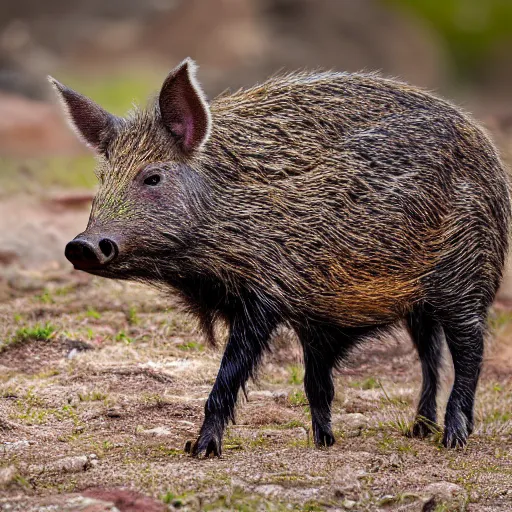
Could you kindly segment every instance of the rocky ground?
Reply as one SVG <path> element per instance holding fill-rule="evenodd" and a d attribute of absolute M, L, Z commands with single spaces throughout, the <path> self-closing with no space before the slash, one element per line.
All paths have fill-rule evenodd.
<path fill-rule="evenodd" d="M 71 237 L 86 223 L 88 199 L 82 195 L 69 193 L 41 198 L 17 195 L 14 204 L 3 198 L 3 248 L 9 244 L 8 224 L 22 217 L 25 236 L 3 253 L 0 287 L 0 510 L 19 511 L 82 510 L 86 511 L 217 510 L 510 510 L 512 499 L 512 316 L 503 300 L 495 307 L 484 372 L 478 394 L 476 430 L 466 450 L 448 451 L 441 447 L 439 435 L 423 442 L 406 436 L 420 387 L 420 367 L 410 342 L 402 332 L 360 348 L 336 379 L 337 394 L 333 413 L 337 444 L 327 451 L 312 446 L 309 412 L 302 388 L 303 375 L 298 345 L 290 332 L 280 332 L 258 378 L 239 408 L 237 425 L 229 427 L 221 459 L 195 460 L 183 453 L 185 442 L 194 437 L 200 427 L 204 402 L 215 378 L 221 352 L 205 345 L 192 320 L 182 313 L 174 300 L 143 286 L 106 281 L 75 272 L 57 257 L 66 237 Z M 442 406 L 449 391 L 451 374 L 445 371 Z"/>

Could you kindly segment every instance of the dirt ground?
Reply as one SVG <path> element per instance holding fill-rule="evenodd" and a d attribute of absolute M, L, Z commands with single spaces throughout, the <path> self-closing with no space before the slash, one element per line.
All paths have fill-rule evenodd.
<path fill-rule="evenodd" d="M 195 436 L 201 424 L 204 403 L 216 375 L 222 350 L 206 347 L 192 320 L 181 312 L 175 300 L 143 286 L 107 281 L 70 270 L 57 256 L 64 237 L 79 231 L 87 216 L 87 200 L 78 195 L 65 198 L 17 200 L 17 211 L 24 211 L 27 242 L 46 239 L 45 228 L 59 233 L 42 252 L 35 251 L 20 263 L 5 257 L 0 280 L 0 511 L 103 510 L 347 510 L 504 511 L 512 508 L 512 313 L 500 302 L 492 314 L 492 330 L 476 405 L 476 430 L 465 450 L 448 451 L 441 447 L 439 435 L 423 441 L 406 436 L 420 388 L 420 365 L 408 337 L 399 330 L 387 339 L 371 342 L 357 350 L 337 379 L 333 415 L 337 444 L 327 451 L 312 446 L 309 413 L 302 387 L 303 374 L 299 348 L 292 334 L 283 330 L 276 336 L 273 353 L 266 359 L 257 382 L 250 384 L 247 400 L 242 397 L 236 425 L 229 427 L 221 459 L 196 460 L 183 453 L 185 442 Z M 440 411 L 446 401 L 452 378 L 447 360 Z"/>

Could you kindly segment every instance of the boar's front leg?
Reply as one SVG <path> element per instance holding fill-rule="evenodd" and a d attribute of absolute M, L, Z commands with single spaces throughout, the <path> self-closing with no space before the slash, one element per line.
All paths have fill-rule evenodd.
<path fill-rule="evenodd" d="M 230 324 L 230 334 L 215 383 L 205 405 L 205 418 L 197 440 L 192 447 L 189 442 L 184 449 L 194 456 L 221 456 L 222 446 L 222 440 L 225 428 L 230 420 L 234 422 L 234 415 L 237 398 L 240 388 L 244 387 L 248 379 L 253 376 L 264 351 L 268 349 L 270 337 L 277 323 L 272 314 L 266 314 L 260 304 L 249 308 L 244 308 L 244 312 L 240 312 L 232 316 Z"/>

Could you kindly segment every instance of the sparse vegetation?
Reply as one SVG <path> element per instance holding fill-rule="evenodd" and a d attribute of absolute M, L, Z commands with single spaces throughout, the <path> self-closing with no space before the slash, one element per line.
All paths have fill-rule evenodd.
<path fill-rule="evenodd" d="M 0 312 L 9 329 L 7 339 L 12 340 L 20 329 L 20 339 L 51 339 L 26 352 L 6 352 L 0 364 L 10 367 L 0 378 L 0 405 L 6 408 L 5 421 L 31 430 L 1 429 L 2 438 L 34 442 L 6 454 L 8 463 L 30 468 L 19 473 L 21 478 L 47 493 L 134 480 L 142 492 L 158 497 L 170 507 L 196 511 L 212 509 L 305 511 L 337 508 L 366 511 L 415 505 L 414 497 L 425 485 L 417 482 L 446 480 L 458 484 L 478 504 L 491 505 L 501 503 L 500 490 L 512 483 L 510 471 L 512 420 L 509 413 L 512 390 L 507 379 L 497 380 L 484 374 L 477 401 L 475 433 L 465 453 L 448 452 L 440 445 L 440 433 L 423 440 L 407 437 L 414 415 L 414 399 L 419 387 L 419 369 L 413 349 L 392 362 L 398 373 L 389 372 L 390 361 L 385 353 L 376 365 L 361 371 L 356 360 L 349 376 L 342 374 L 336 378 L 340 399 L 334 403 L 333 415 L 362 413 L 369 425 L 359 430 L 350 426 L 350 419 L 335 420 L 336 445 L 327 451 L 313 447 L 308 401 L 303 390 L 302 366 L 273 359 L 259 377 L 264 387 L 278 393 L 245 402 L 239 410 L 239 425 L 229 428 L 221 461 L 192 462 L 183 450 L 186 440 L 192 439 L 197 430 L 209 386 L 216 374 L 218 353 L 204 350 L 189 320 L 176 309 L 145 313 L 143 324 L 159 326 L 151 334 L 151 343 L 129 343 L 126 338 L 143 340 L 145 332 L 130 320 L 130 307 L 140 311 L 138 298 L 152 292 L 135 285 L 134 291 L 121 294 L 115 284 L 99 287 L 94 284 L 77 290 L 71 286 L 63 296 L 51 291 L 61 309 L 54 313 L 46 311 L 44 320 L 29 322 L 42 307 L 32 294 Z M 38 460 L 58 460 L 64 453 L 97 455 L 101 467 L 78 473 L 56 475 L 37 471 Z M 83 362 L 66 358 L 69 348 L 64 339 L 84 339 L 101 339 Z M 351 471 L 362 473 L 357 485 L 336 496 L 337 486 L 351 481 Z M 283 420 L 262 425 L 260 418 L 263 411 Z M 244 487 L 237 490 L 231 470 L 235 467 Z M 505 320 L 500 331 L 505 336 L 511 326 Z M 114 314 L 104 305 L 117 301 Z M 191 367 L 180 366 L 184 353 Z M 404 392 L 404 380 L 412 387 L 411 393 Z M 161 427 L 162 435 L 145 433 Z M 448 510 L 459 510 L 451 505 L 436 504 Z M 101 311 L 99 319 L 85 311 Z M 61 313 L 71 304 L 73 313 Z M 81 315 L 83 325 L 77 326 L 77 315 Z M 23 307 L 24 316 L 14 318 Z M 173 334 L 165 326 L 173 325 Z M 375 350 L 370 343 L 365 350 Z"/>
<path fill-rule="evenodd" d="M 10 346 L 22 343 L 28 341 L 49 341 L 54 336 L 56 329 L 50 322 L 45 324 L 36 324 L 30 327 L 21 327 L 17 329 L 13 337 L 8 342 L 0 342 L 0 352 Z"/>
<path fill-rule="evenodd" d="M 205 346 L 201 343 L 194 341 L 187 341 L 189 342 L 184 342 L 177 345 L 177 348 L 184 351 L 203 351 Z"/>
<path fill-rule="evenodd" d="M 289 403 L 293 406 L 307 406 L 308 404 L 307 398 L 304 392 L 300 390 L 294 390 L 289 394 L 288 399 Z"/>
<path fill-rule="evenodd" d="M 95 319 L 97 320 L 101 319 L 101 315 L 98 311 L 91 307 L 89 307 L 86 312 L 86 316 L 89 318 Z"/>
<path fill-rule="evenodd" d="M 126 344 L 130 344 L 134 342 L 134 339 L 128 336 L 125 332 L 126 331 L 120 331 L 115 335 L 114 339 L 115 341 L 120 342 L 120 341 L 125 343 Z"/>
<path fill-rule="evenodd" d="M 369 377 L 368 377 L 362 381 L 351 381 L 350 384 L 351 387 L 358 388 L 365 390 L 380 388 L 380 383 L 375 377 L 371 376 Z"/>
<path fill-rule="evenodd" d="M 127 316 L 127 320 L 130 325 L 135 325 L 139 324 L 140 320 L 139 315 L 138 317 L 137 309 L 135 306 L 131 306 L 128 311 Z"/>
<path fill-rule="evenodd" d="M 94 401 L 101 401 L 106 400 L 106 399 L 108 395 L 105 393 L 99 390 L 94 390 L 87 393 L 78 393 L 78 397 L 81 402 Z"/>
<path fill-rule="evenodd" d="M 55 331 L 55 327 L 49 323 L 43 324 L 37 324 L 33 327 L 21 328 L 16 331 L 15 337 L 16 341 L 20 342 L 29 340 L 40 341 L 46 341 L 50 340 L 52 336 Z"/>
<path fill-rule="evenodd" d="M 290 365 L 288 368 L 289 375 L 288 382 L 289 384 L 298 385 L 303 383 L 304 379 L 304 371 L 303 366 L 295 365 Z"/>

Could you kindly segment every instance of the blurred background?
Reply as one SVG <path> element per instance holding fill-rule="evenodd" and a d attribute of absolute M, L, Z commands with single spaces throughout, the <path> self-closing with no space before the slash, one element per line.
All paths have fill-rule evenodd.
<path fill-rule="evenodd" d="M 113 112 L 123 114 L 135 101 L 145 103 L 148 94 L 156 92 L 168 71 L 188 55 L 200 65 L 199 78 L 210 98 L 228 88 L 252 85 L 280 69 L 331 68 L 350 71 L 377 70 L 446 95 L 472 112 L 490 129 L 507 160 L 512 130 L 512 3 L 508 0 L 108 0 L 8 0 L 0 3 L 0 264 L 25 267 L 51 261 L 63 264 L 62 245 L 87 218 L 87 207 L 94 189 L 93 159 L 67 129 L 45 77 L 48 73 L 91 97 Z"/>

